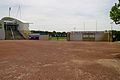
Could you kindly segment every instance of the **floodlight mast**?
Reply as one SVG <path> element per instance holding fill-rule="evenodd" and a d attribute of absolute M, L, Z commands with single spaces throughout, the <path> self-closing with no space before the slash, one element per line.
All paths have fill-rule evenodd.
<path fill-rule="evenodd" d="M 9 18 L 11 15 L 11 7 L 9 7 Z"/>
<path fill-rule="evenodd" d="M 19 4 L 16 16 L 17 18 L 18 16 L 21 20 L 21 6 Z M 19 16 L 18 15 L 19 13 Z"/>

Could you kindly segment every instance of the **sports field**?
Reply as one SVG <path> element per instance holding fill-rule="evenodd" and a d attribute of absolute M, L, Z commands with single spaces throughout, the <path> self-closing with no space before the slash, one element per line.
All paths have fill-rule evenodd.
<path fill-rule="evenodd" d="M 63 41 L 31 41 L 25 40 L 17 41 L 19 40 L 11 41 L 7 41 L 1 40 L 0 43 L 0 80 L 120 80 L 120 44 L 116 43 L 102 42 L 87 42 L 69 41 L 71 42 Z"/>

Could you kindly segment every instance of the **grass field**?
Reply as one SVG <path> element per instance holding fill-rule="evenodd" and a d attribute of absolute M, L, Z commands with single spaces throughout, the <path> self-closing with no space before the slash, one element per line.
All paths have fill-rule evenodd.
<path fill-rule="evenodd" d="M 57 40 L 62 41 L 60 40 L 65 41 L 67 40 L 67 37 L 51 37 L 50 40 Z"/>
<path fill-rule="evenodd" d="M 0 80 L 120 80 L 120 45 L 116 43 L 104 42 L 82 42 L 76 41 L 78 42 L 72 41 L 68 41 L 70 42 L 64 41 L 51 41 L 27 40 L 23 40 L 19 41 L 19 40 L 10 41 L 6 41 L 2 40 L 4 41 L 0 41 Z"/>

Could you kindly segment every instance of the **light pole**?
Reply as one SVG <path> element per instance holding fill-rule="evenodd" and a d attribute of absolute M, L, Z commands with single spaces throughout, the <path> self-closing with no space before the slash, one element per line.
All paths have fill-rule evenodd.
<path fill-rule="evenodd" d="M 112 27 L 113 22 L 109 23 L 111 24 L 111 37 L 112 35 L 111 39 L 112 39 L 111 41 L 113 42 L 113 26 Z"/>
<path fill-rule="evenodd" d="M 113 22 L 109 23 L 111 24 L 111 32 L 113 29 L 113 25 L 112 27 Z"/>

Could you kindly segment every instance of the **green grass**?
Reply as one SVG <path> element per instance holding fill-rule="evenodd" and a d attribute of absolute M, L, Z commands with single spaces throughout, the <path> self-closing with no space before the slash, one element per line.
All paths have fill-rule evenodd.
<path fill-rule="evenodd" d="M 117 41 L 115 42 L 120 44 L 120 41 Z"/>
<path fill-rule="evenodd" d="M 67 40 L 67 37 L 51 37 L 50 40 Z"/>

